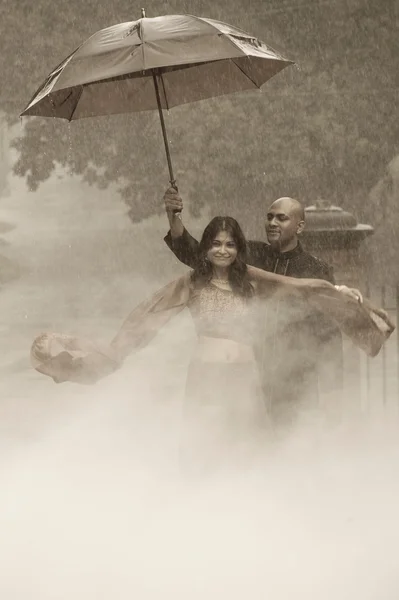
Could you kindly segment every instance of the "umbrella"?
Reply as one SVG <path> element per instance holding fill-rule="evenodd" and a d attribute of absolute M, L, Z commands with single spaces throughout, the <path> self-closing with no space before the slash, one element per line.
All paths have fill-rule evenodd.
<path fill-rule="evenodd" d="M 142 18 L 136 21 L 118 24 L 99 31 L 90 37 L 50 73 L 21 115 L 64 118 L 70 121 L 87 117 L 158 109 L 160 118 L 171 184 L 175 186 L 175 182 L 162 110 L 178 105 L 245 90 L 258 89 L 268 80 L 293 62 L 283 57 L 261 41 L 239 29 L 215 20 L 188 15 L 172 15 L 147 18 L 142 8 Z"/>

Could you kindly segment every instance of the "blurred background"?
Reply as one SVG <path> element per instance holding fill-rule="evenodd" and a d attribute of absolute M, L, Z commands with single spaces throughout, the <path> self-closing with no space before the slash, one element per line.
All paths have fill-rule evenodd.
<path fill-rule="evenodd" d="M 153 112 L 73 121 L 17 117 L 49 72 L 96 30 L 140 17 L 142 4 L 132 0 L 17 0 L 0 0 L 1 53 L 0 122 L 0 464 L 5 493 L 0 501 L 3 537 L 0 549 L 4 571 L 0 591 L 5 600 L 84 598 L 212 598 L 228 593 L 230 598 L 300 598 L 394 600 L 398 598 L 397 497 L 398 334 L 394 334 L 378 358 L 370 360 L 346 346 L 346 392 L 341 403 L 353 418 L 348 431 L 320 441 L 317 428 L 305 431 L 275 463 L 273 453 L 254 480 L 196 490 L 189 499 L 167 480 L 176 422 L 167 410 L 180 400 L 194 330 L 184 315 L 177 326 L 163 331 L 155 344 L 136 357 L 101 390 L 57 386 L 33 371 L 28 361 L 32 337 L 49 328 L 101 339 L 110 338 L 133 306 L 168 280 L 185 272 L 162 241 L 168 227 L 161 200 L 169 179 L 157 113 Z M 308 233 L 302 238 L 305 246 L 334 264 L 339 283 L 354 284 L 397 319 L 399 300 L 399 5 L 397 0 L 208 0 L 147 1 L 146 16 L 186 13 L 222 20 L 249 32 L 297 63 L 270 80 L 260 92 L 239 93 L 172 109 L 165 117 L 179 190 L 185 202 L 184 222 L 196 236 L 212 216 L 226 213 L 238 219 L 249 237 L 265 240 L 263 221 L 268 204 L 280 196 L 294 196 L 307 206 Z M 196 559 L 212 577 L 202 589 Z M 178 564 L 190 574 L 177 591 Z M 219 540 L 210 553 L 209 542 L 216 528 Z M 168 541 L 178 532 L 179 545 L 172 550 Z M 142 579 L 134 582 L 131 559 Z M 366 419 L 372 431 L 358 433 Z M 136 535 L 135 557 L 128 554 Z M 137 528 L 136 514 L 147 516 Z M 76 538 L 84 544 L 76 553 Z"/>
<path fill-rule="evenodd" d="M 309 1 L 304 0 L 186 1 L 167 2 L 153 1 L 145 6 L 147 16 L 180 13 L 196 14 L 228 22 L 253 34 L 297 63 L 269 81 L 260 92 L 238 93 L 175 108 L 165 115 L 175 173 L 186 207 L 183 219 L 197 236 L 210 217 L 227 213 L 240 220 L 248 236 L 264 240 L 263 219 L 267 206 L 279 196 L 294 196 L 317 211 L 307 211 L 308 233 L 302 239 L 310 251 L 333 263 L 339 283 L 352 283 L 388 309 L 394 320 L 398 312 L 399 200 L 399 70 L 398 3 L 392 0 L 377 3 L 366 0 Z M 169 183 L 158 114 L 149 112 L 81 120 L 70 123 L 58 119 L 17 118 L 47 74 L 96 30 L 141 16 L 141 5 L 131 0 L 68 2 L 41 0 L 37 2 L 1 0 L 0 7 L 3 51 L 0 60 L 3 83 L 0 89 L 0 277 L 4 335 L 20 327 L 57 325 L 47 307 L 56 305 L 60 323 L 84 313 L 88 292 L 93 298 L 90 315 L 120 319 L 138 298 L 128 290 L 138 277 L 143 293 L 151 288 L 150 280 L 162 283 L 183 271 L 161 241 L 167 229 L 162 202 L 163 191 Z M 378 362 L 351 365 L 369 381 L 378 379 L 379 392 L 384 401 L 398 377 L 397 340 L 394 336 Z M 15 293 L 25 300 L 15 303 Z"/>

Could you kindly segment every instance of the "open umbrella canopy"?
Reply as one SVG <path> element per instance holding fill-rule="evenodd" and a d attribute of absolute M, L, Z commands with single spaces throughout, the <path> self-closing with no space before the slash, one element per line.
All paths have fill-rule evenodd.
<path fill-rule="evenodd" d="M 50 74 L 21 115 L 64 118 L 70 120 L 86 117 L 150 110 L 170 107 L 207 98 L 260 87 L 273 76 L 292 63 L 259 40 L 239 29 L 215 20 L 188 15 L 171 15 L 152 18 L 145 18 L 112 26 L 95 33 L 67 58 Z"/>

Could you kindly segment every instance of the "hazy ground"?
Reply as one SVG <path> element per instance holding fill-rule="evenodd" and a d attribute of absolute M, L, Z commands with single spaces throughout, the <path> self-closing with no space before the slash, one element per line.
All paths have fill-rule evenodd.
<path fill-rule="evenodd" d="M 233 468 L 216 468 L 207 477 L 186 479 L 177 468 L 177 444 L 184 375 L 193 338 L 191 323 L 184 317 L 160 335 L 155 344 L 127 362 L 123 370 L 94 388 L 82 388 L 68 384 L 59 386 L 32 371 L 27 360 L 32 338 L 44 328 L 82 333 L 101 339 L 109 337 L 136 302 L 183 269 L 163 247 L 164 218 L 133 228 L 112 192 L 95 192 L 76 182 L 53 179 L 34 195 L 27 194 L 22 183 L 12 180 L 11 195 L 1 201 L 0 219 L 17 226 L 4 236 L 3 254 L 23 267 L 23 276 L 0 290 L 0 305 L 2 342 L 0 420 L 0 597 L 5 600 L 212 599 L 396 600 L 399 596 L 399 450 L 397 422 L 391 418 L 358 419 L 352 412 L 339 426 L 325 430 L 315 422 L 304 425 L 285 439 L 261 448 L 249 464 Z"/>

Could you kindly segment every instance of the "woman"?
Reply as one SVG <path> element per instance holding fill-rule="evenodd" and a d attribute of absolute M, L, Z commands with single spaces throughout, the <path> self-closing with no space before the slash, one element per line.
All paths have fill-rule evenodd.
<path fill-rule="evenodd" d="M 160 328 L 186 307 L 190 310 L 197 331 L 198 341 L 188 372 L 186 392 L 189 407 L 199 406 L 214 413 L 222 413 L 227 422 L 253 422 L 261 418 L 264 410 L 257 391 L 257 375 L 253 347 L 256 331 L 257 303 L 275 294 L 296 295 L 306 299 L 316 309 L 325 312 L 335 320 L 343 332 L 349 335 L 355 343 L 371 356 L 376 354 L 394 329 L 384 312 L 373 308 L 366 301 L 361 306 L 347 287 L 339 289 L 326 281 L 285 277 L 246 266 L 246 240 L 238 223 L 232 217 L 215 217 L 205 229 L 200 243 L 198 263 L 194 270 L 167 285 L 133 310 L 109 346 L 100 347 L 90 341 L 58 334 L 43 334 L 34 341 L 31 352 L 33 366 L 40 372 L 53 378 L 55 382 L 69 381 L 90 384 L 119 368 L 129 354 L 148 344 Z"/>

